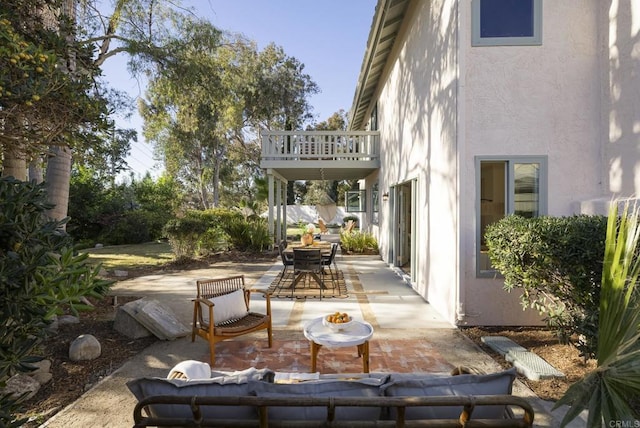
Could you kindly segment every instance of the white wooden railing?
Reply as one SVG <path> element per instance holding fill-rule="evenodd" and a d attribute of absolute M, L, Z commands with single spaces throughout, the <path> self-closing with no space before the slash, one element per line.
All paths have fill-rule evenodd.
<path fill-rule="evenodd" d="M 290 161 L 325 160 L 340 161 L 344 160 L 355 161 L 370 161 L 379 159 L 379 131 L 268 131 L 262 130 L 261 134 L 262 140 L 262 161 Z"/>

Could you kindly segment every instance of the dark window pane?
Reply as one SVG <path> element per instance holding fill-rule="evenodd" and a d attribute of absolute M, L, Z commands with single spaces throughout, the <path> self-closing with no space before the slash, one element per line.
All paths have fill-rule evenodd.
<path fill-rule="evenodd" d="M 481 0 L 480 7 L 480 37 L 484 38 L 501 37 L 534 37 L 534 15 L 533 0 Z"/>

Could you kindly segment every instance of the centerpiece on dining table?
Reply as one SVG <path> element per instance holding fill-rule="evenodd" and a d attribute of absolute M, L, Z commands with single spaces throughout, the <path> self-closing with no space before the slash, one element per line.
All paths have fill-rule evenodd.
<path fill-rule="evenodd" d="M 316 226 L 312 223 L 308 223 L 307 225 L 302 228 L 301 240 L 301 244 L 305 246 L 308 246 L 313 244 L 314 239 L 314 235 L 316 231 Z"/>

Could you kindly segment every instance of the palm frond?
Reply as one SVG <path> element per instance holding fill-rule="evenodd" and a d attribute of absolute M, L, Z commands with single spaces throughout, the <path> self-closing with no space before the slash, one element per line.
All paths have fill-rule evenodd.
<path fill-rule="evenodd" d="M 603 421 L 633 421 L 633 410 L 629 404 L 629 397 L 640 396 L 640 301 L 636 287 L 640 274 L 640 259 L 637 255 L 640 236 L 640 227 L 637 208 L 630 210 L 629 204 L 625 204 L 622 215 L 618 217 L 618 203 L 612 203 L 608 219 L 600 297 L 600 308 L 598 332 L 597 369 L 570 387 L 554 408 L 564 405 L 572 406 L 560 425 L 564 427 L 584 409 L 589 409 L 588 427 L 601 428 Z"/>

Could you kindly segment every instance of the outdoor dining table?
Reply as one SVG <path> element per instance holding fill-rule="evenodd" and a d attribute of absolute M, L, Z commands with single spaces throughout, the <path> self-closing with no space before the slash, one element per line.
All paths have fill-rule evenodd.
<path fill-rule="evenodd" d="M 320 249 L 323 256 L 329 255 L 331 253 L 332 243 L 327 241 L 315 241 L 310 245 L 303 245 L 302 243 L 298 242 L 289 243 L 285 249 L 284 248 L 284 253 L 293 254 L 293 248 L 314 249 Z"/>

